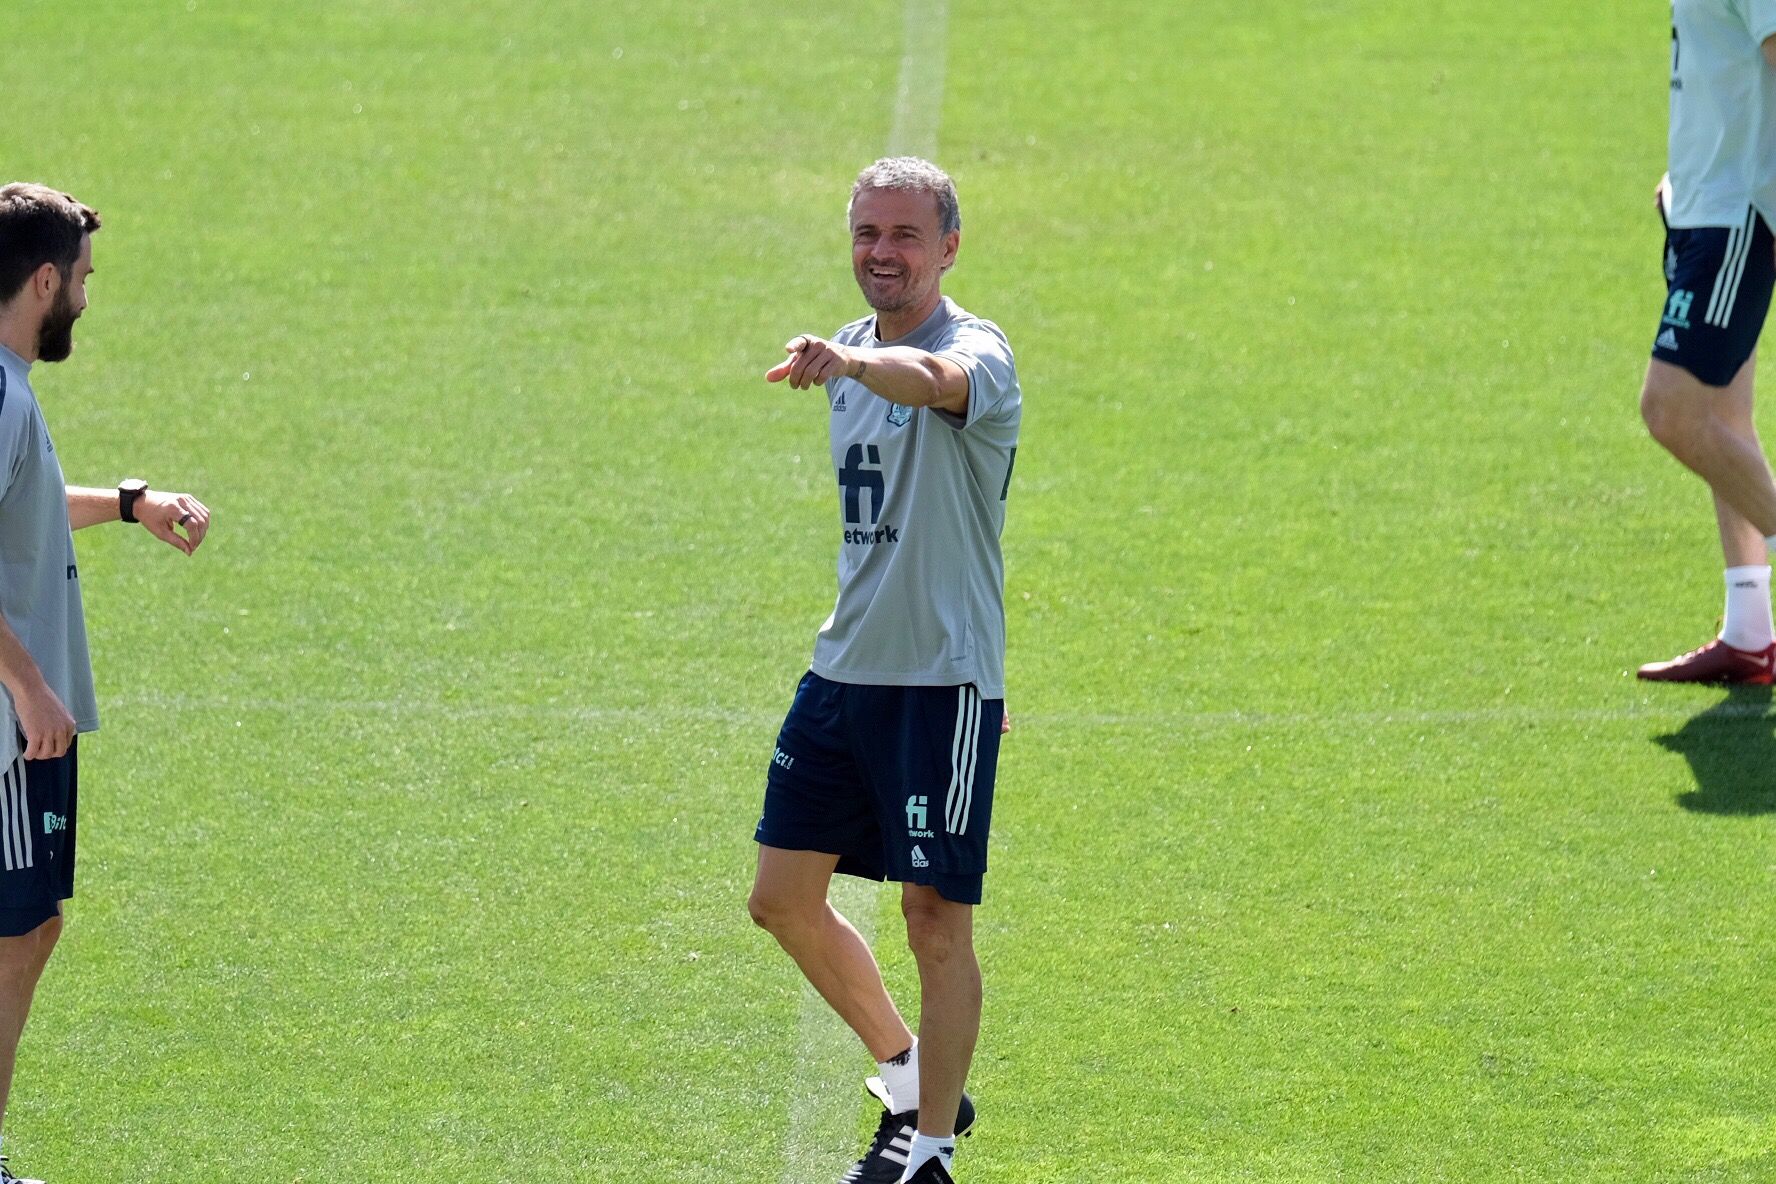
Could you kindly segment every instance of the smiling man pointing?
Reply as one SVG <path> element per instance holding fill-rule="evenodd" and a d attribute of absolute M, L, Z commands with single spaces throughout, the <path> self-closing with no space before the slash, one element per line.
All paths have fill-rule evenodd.
<path fill-rule="evenodd" d="M 956 1137 L 973 1123 L 973 1108 L 963 1091 L 980 1024 L 981 982 L 972 937 L 973 909 L 981 900 L 1004 692 L 1005 625 L 1000 540 L 1021 418 L 1021 392 L 1005 334 L 942 296 L 941 281 L 960 249 L 960 213 L 952 179 L 928 161 L 900 156 L 865 168 L 852 190 L 849 216 L 855 277 L 873 312 L 829 339 L 800 335 L 766 378 L 802 389 L 825 385 L 842 524 L 838 604 L 818 635 L 811 671 L 802 678 L 778 738 L 757 833 L 761 853 L 749 908 L 877 1059 L 882 1075 L 868 1084 L 885 1110 L 869 1152 L 844 1177 L 845 1184 L 941 1184 L 949 1182 Z M 900 882 L 908 936 L 922 982 L 918 1041 L 889 996 L 869 947 L 827 900 L 834 872 Z"/>

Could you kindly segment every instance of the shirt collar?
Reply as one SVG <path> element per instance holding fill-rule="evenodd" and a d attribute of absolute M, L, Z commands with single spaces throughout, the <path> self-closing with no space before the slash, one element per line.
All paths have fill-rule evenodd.
<path fill-rule="evenodd" d="M 949 311 L 950 301 L 947 296 L 943 296 L 934 310 L 920 325 L 902 336 L 891 341 L 885 341 L 876 336 L 873 343 L 879 347 L 894 347 L 918 338 L 925 333 Z M 872 324 L 872 337 L 879 331 L 879 326 Z"/>

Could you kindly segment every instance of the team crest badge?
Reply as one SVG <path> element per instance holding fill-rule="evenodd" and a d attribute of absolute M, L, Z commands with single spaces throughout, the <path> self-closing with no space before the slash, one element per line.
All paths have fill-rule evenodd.
<path fill-rule="evenodd" d="M 903 426 L 910 421 L 913 411 L 911 406 L 900 404 L 892 404 L 887 414 L 887 420 L 889 424 L 896 427 Z"/>

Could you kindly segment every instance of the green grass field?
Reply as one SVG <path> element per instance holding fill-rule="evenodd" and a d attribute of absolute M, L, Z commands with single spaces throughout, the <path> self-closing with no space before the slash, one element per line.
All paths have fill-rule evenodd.
<path fill-rule="evenodd" d="M 106 728 L 85 744 L 80 892 L 24 1045 L 6 1144 L 17 1168 L 60 1184 L 119 1182 L 783 1181 L 792 1096 L 842 1090 L 828 1184 L 865 1130 L 864 1058 L 810 1062 L 800 979 L 743 910 L 770 741 L 832 597 L 836 504 L 821 400 L 760 381 L 786 337 L 858 316 L 842 221 L 849 179 L 887 144 L 901 63 L 902 5 L 261 0 L 11 3 L 0 172 L 68 187 L 106 217 L 77 355 L 36 379 L 69 479 L 191 489 L 216 509 L 211 542 L 192 560 L 114 527 L 79 538 Z M 1009 332 L 1027 406 L 1007 533 L 1011 706 L 980 942 L 989 1003 L 972 1085 L 984 1115 L 958 1166 L 967 1184 L 1775 1181 L 1776 727 L 1766 696 L 1635 685 L 1631 668 L 1705 640 L 1719 610 L 1719 557 L 1704 489 L 1647 441 L 1633 404 L 1662 293 L 1651 189 L 1664 165 L 1666 9 L 1334 0 L 1315 5 L 952 2 L 939 156 L 960 182 L 967 233 L 949 292 Z M 891 894 L 875 922 L 890 985 L 914 999 Z"/>

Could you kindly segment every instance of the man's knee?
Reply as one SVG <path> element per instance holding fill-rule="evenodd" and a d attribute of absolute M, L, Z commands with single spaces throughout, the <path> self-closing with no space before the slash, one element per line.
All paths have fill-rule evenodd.
<path fill-rule="evenodd" d="M 58 914 L 45 921 L 27 934 L 0 938 L 0 977 L 13 978 L 34 978 L 47 962 L 63 930 L 63 918 Z"/>
<path fill-rule="evenodd" d="M 768 931 L 772 930 L 774 925 L 779 923 L 780 913 L 778 902 L 763 893 L 756 885 L 747 899 L 747 910 L 755 925 Z"/>
<path fill-rule="evenodd" d="M 919 962 L 940 964 L 972 953 L 972 914 L 970 906 L 944 900 L 933 891 L 903 896 L 902 910 L 906 923 L 908 944 Z"/>
<path fill-rule="evenodd" d="M 1640 407 L 1643 420 L 1653 438 L 1668 449 L 1677 452 L 1691 447 L 1706 425 L 1707 408 L 1694 391 L 1681 389 L 1675 384 L 1650 376 L 1641 394 Z"/>
<path fill-rule="evenodd" d="M 1728 389 L 1711 387 L 1680 368 L 1657 362 L 1649 369 L 1641 395 L 1640 408 L 1643 420 L 1653 438 L 1673 453 L 1684 455 L 1707 447 L 1728 408 L 1721 397 Z"/>
<path fill-rule="evenodd" d="M 756 925 L 780 938 L 808 931 L 817 926 L 825 903 L 824 899 L 814 902 L 802 900 L 769 891 L 756 884 L 747 901 L 748 912 Z"/>

